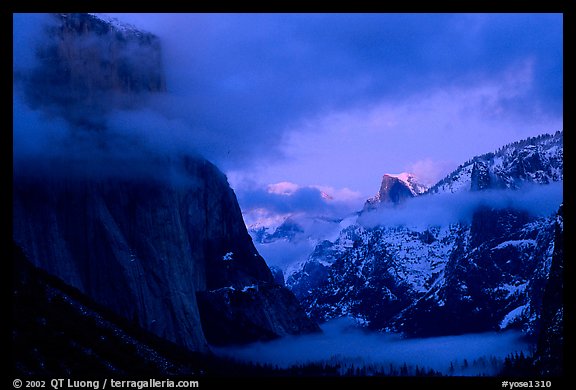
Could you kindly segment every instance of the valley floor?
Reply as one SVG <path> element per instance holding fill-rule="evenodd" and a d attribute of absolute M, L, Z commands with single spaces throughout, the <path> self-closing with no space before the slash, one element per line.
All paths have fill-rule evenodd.
<path fill-rule="evenodd" d="M 366 331 L 356 325 L 352 319 L 341 318 L 326 323 L 322 326 L 323 334 L 286 337 L 275 341 L 256 343 L 240 346 L 214 349 L 217 355 L 236 359 L 240 361 L 261 364 L 290 370 L 296 367 L 315 366 L 329 368 L 337 367 L 337 375 L 368 376 L 374 375 L 407 376 L 436 375 L 449 376 L 497 376 L 504 368 L 507 358 L 512 360 L 531 355 L 534 345 L 519 332 L 512 331 L 412 339 L 403 338 L 398 334 Z"/>

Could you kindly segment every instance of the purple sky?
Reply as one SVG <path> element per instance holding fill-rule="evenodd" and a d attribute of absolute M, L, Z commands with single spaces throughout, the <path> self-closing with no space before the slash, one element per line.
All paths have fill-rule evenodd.
<path fill-rule="evenodd" d="M 122 21 L 157 34 L 162 40 L 170 101 L 161 110 L 176 130 L 166 132 L 175 136 L 167 142 L 195 149 L 217 164 L 227 175 L 244 208 L 270 205 L 288 195 L 297 195 L 291 206 L 318 204 L 327 207 L 320 191 L 331 196 L 334 204 L 351 201 L 358 205 L 378 191 L 382 173 L 414 172 L 424 183 L 433 184 L 470 157 L 494 150 L 506 143 L 527 137 L 562 129 L 563 67 L 563 22 L 561 14 L 523 14 L 107 14 Z M 143 124 L 151 127 L 158 115 L 147 112 Z M 166 143 L 166 133 L 159 142 Z"/>

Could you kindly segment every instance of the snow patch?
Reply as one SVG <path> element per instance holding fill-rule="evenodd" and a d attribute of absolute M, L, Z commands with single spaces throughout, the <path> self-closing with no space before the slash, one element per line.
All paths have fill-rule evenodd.
<path fill-rule="evenodd" d="M 258 285 L 254 284 L 252 285 L 246 286 L 242 288 L 241 292 L 244 293 L 248 292 L 250 290 L 258 291 Z"/>
<path fill-rule="evenodd" d="M 522 250 L 527 248 L 527 247 L 531 246 L 533 247 L 537 245 L 536 240 L 532 239 L 524 239 L 520 240 L 512 240 L 506 241 L 493 248 L 493 250 L 498 250 L 506 248 L 510 246 L 519 247 L 517 248 Z"/>
<path fill-rule="evenodd" d="M 498 290 L 505 291 L 507 295 L 506 294 L 506 299 L 507 299 L 516 294 L 520 294 L 524 292 L 528 286 L 528 282 L 524 282 L 524 283 L 516 285 L 506 284 L 504 284 L 500 286 L 495 290 Z"/>
<path fill-rule="evenodd" d="M 505 329 L 517 319 L 523 316 L 528 309 L 529 311 L 529 305 L 525 304 L 514 309 L 507 314 L 503 319 L 500 324 L 500 329 Z"/>

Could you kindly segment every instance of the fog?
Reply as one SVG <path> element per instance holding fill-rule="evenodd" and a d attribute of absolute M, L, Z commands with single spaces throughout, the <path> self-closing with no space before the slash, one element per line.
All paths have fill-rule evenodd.
<path fill-rule="evenodd" d="M 50 35 L 50 28 L 56 27 L 57 19 L 47 14 L 14 14 L 14 41 L 13 64 L 14 69 L 13 110 L 13 158 L 15 176 L 32 175 L 54 177 L 59 175 L 104 178 L 113 177 L 169 180 L 173 184 L 195 185 L 181 163 L 183 158 L 206 156 L 210 154 L 209 143 L 218 136 L 194 126 L 175 97 L 162 91 L 146 92 L 139 85 L 128 92 L 108 87 L 91 87 L 90 73 L 114 59 L 115 51 L 107 48 L 108 43 L 94 33 L 78 34 L 71 52 L 87 53 L 87 59 L 94 62 L 89 65 L 78 63 L 80 75 L 73 91 L 65 74 L 65 68 L 54 59 L 54 37 Z M 117 56 L 117 67 L 128 66 L 133 77 L 144 77 L 142 84 L 158 70 L 158 59 L 147 59 L 150 48 L 137 49 L 129 44 Z"/>
<path fill-rule="evenodd" d="M 244 216 L 248 225 L 268 220 L 275 221 L 272 217 L 284 215 L 289 216 L 303 230 L 289 240 L 281 239 L 265 243 L 256 243 L 257 248 L 268 264 L 280 267 L 287 277 L 303 262 L 307 260 L 317 243 L 323 240 L 335 241 L 341 230 L 351 224 L 356 223 L 366 228 L 372 228 L 378 226 L 404 226 L 422 231 L 432 226 L 444 226 L 457 223 L 471 224 L 473 214 L 479 207 L 484 206 L 498 209 L 511 208 L 525 211 L 536 217 L 547 217 L 556 213 L 563 200 L 563 182 L 554 182 L 547 185 L 525 184 L 520 190 L 490 190 L 473 192 L 443 193 L 415 197 L 395 206 L 382 205 L 377 209 L 362 213 L 356 218 L 349 208 L 327 204 L 317 192 L 311 190 L 295 197 L 270 193 L 264 191 L 239 194 L 240 204 L 248 209 L 256 205 L 261 206 L 253 216 L 248 211 Z M 281 223 L 276 221 L 271 223 L 270 235 L 274 232 L 274 228 Z M 307 203 L 305 194 L 310 195 L 311 201 Z M 332 217 L 327 219 L 318 218 L 323 215 Z M 294 212 L 291 214 L 282 214 L 287 212 Z"/>
<path fill-rule="evenodd" d="M 273 242 L 264 244 L 256 243 L 255 245 L 259 253 L 266 261 L 269 266 L 276 266 L 283 270 L 285 278 L 286 278 L 297 269 L 300 264 L 306 261 L 314 249 L 316 242 L 307 240 L 294 241 L 278 240 Z"/>
<path fill-rule="evenodd" d="M 526 211 L 532 215 L 539 217 L 549 216 L 557 211 L 563 199 L 563 181 L 551 183 L 547 185 L 526 184 L 520 189 L 515 191 L 505 190 L 468 191 L 455 193 L 443 193 L 421 196 L 409 199 L 397 206 L 384 206 L 371 212 L 365 212 L 358 218 L 358 223 L 366 227 L 373 227 L 379 225 L 399 225 L 419 227 L 424 227 L 432 225 L 444 225 L 461 222 L 467 223 L 471 221 L 474 212 L 481 206 L 485 206 L 500 209 L 509 207 Z"/>
<path fill-rule="evenodd" d="M 354 321 L 348 318 L 342 318 L 325 323 L 322 327 L 323 333 L 303 336 L 289 336 L 269 342 L 260 342 L 238 347 L 213 348 L 217 354 L 232 357 L 239 360 L 270 364 L 285 368 L 293 365 L 311 362 L 323 362 L 340 363 L 345 365 L 381 367 L 386 373 L 391 365 L 398 368 L 405 363 L 409 366 L 436 370 L 448 375 L 493 375 L 504 358 L 512 353 L 530 354 L 532 346 L 522 338 L 521 332 L 509 331 L 502 333 L 494 332 L 453 336 L 436 337 L 421 339 L 406 339 L 397 334 L 368 332 L 356 327 Z M 478 362 L 487 362 L 494 357 L 500 364 L 478 364 Z"/>

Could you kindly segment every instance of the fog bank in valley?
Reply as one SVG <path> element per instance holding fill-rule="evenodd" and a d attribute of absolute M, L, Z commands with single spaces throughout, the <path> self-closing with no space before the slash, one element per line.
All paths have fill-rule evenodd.
<path fill-rule="evenodd" d="M 352 319 L 342 318 L 325 323 L 322 327 L 323 333 L 303 336 L 291 336 L 269 342 L 256 343 L 243 346 L 214 349 L 217 354 L 229 356 L 239 360 L 275 365 L 282 368 L 305 363 L 318 362 L 338 363 L 345 367 L 349 366 L 360 367 L 364 366 L 381 367 L 385 373 L 389 372 L 390 367 L 399 368 L 404 365 L 436 370 L 445 375 L 462 375 L 466 376 L 485 375 L 494 375 L 496 370 L 506 356 L 516 353 L 530 354 L 531 346 L 522 336 L 521 332 L 509 331 L 501 333 L 496 332 L 415 339 L 406 339 L 397 334 L 369 332 L 357 327 Z M 495 367 L 490 361 L 498 363 Z"/>

